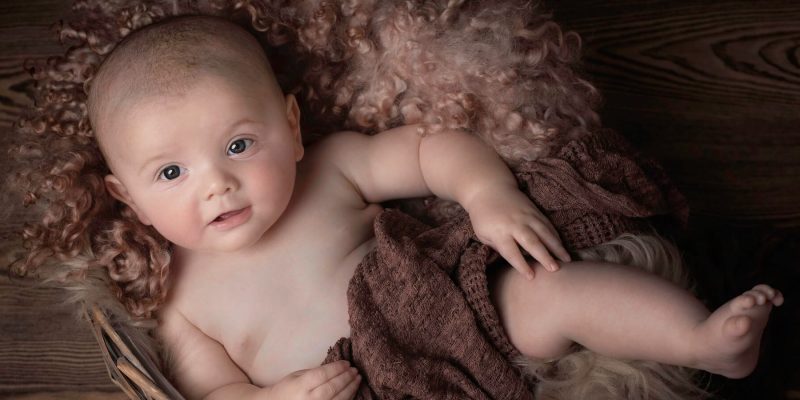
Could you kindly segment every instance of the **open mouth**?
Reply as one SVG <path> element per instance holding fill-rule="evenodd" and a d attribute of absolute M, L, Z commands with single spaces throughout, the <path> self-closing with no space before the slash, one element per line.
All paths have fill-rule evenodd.
<path fill-rule="evenodd" d="M 249 206 L 237 210 L 231 211 L 221 214 L 212 221 L 211 220 L 210 225 L 223 230 L 232 228 L 241 224 L 248 220 L 251 214 L 251 207 Z"/>
<path fill-rule="evenodd" d="M 220 222 L 237 215 L 243 212 L 245 208 L 237 210 L 236 210 L 224 213 L 220 215 L 211 222 Z"/>

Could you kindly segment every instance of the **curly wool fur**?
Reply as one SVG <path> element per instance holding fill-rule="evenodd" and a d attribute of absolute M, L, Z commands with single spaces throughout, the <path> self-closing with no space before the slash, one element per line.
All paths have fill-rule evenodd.
<path fill-rule="evenodd" d="M 123 305 L 115 314 L 129 313 L 135 317 L 149 318 L 165 299 L 169 283 L 170 244 L 151 228 L 139 224 L 131 210 L 114 200 L 103 189 L 103 177 L 109 172 L 96 145 L 86 111 L 86 94 L 96 68 L 120 40 L 135 29 L 174 15 L 197 14 L 224 16 L 248 28 L 265 47 L 284 90 L 296 94 L 303 109 L 304 139 L 307 145 L 328 132 L 345 129 L 373 133 L 403 124 L 423 123 L 427 135 L 446 129 L 461 129 L 479 135 L 511 165 L 538 158 L 563 141 L 592 132 L 600 123 L 594 110 L 599 98 L 595 89 L 575 73 L 581 41 L 575 33 L 564 33 L 534 2 L 509 0 L 487 7 L 461 0 L 403 1 L 348 0 L 342 1 L 212 0 L 208 2 L 146 1 L 133 5 L 125 1 L 78 0 L 73 8 L 81 16 L 60 28 L 60 40 L 71 45 L 65 56 L 26 66 L 38 82 L 34 113 L 19 123 L 14 153 L 20 166 L 9 181 L 23 195 L 25 204 L 38 204 L 43 216 L 37 224 L 26 227 L 23 234 L 27 255 L 12 266 L 20 274 L 36 272 L 73 289 L 73 300 L 99 301 L 103 282 L 109 282 L 110 294 Z M 670 385 L 667 374 L 629 364 L 643 376 L 636 393 L 649 393 L 641 398 L 673 398 L 652 387 Z M 540 391 L 564 382 L 559 372 L 553 386 L 541 375 Z M 693 393 L 687 378 L 674 385 Z M 589 385 L 581 373 L 573 372 L 567 376 Z M 621 388 L 619 381 L 603 377 L 608 386 Z"/>

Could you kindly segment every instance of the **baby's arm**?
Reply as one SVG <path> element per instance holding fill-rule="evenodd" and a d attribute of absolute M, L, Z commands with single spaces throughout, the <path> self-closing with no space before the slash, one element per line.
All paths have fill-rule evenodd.
<path fill-rule="evenodd" d="M 527 264 L 519 250 L 517 242 L 549 271 L 556 271 L 558 267 L 550 252 L 564 261 L 570 261 L 569 255 L 561 244 L 557 231 L 526 195 L 519 190 L 514 176 L 495 151 L 484 144 L 476 137 L 455 131 L 425 137 L 420 144 L 420 167 L 426 183 L 437 196 L 458 201 L 469 213 L 475 233 L 479 240 L 495 249 L 516 269 L 526 275 L 529 279 L 533 277 L 533 269 Z"/>
<path fill-rule="evenodd" d="M 222 345 L 206 335 L 185 318 L 180 311 L 173 307 L 167 306 L 159 313 L 160 324 L 157 332 L 169 351 L 174 363 L 173 370 L 176 386 L 187 399 L 239 398 L 243 399 L 258 398 L 257 393 L 259 389 L 251 384 L 248 378 L 235 364 L 227 354 Z"/>
<path fill-rule="evenodd" d="M 312 399 L 351 400 L 360 384 L 360 378 L 354 368 L 349 368 L 349 363 L 342 361 L 328 364 L 308 370 L 298 371 L 290 374 L 274 385 L 263 388 L 253 385 L 243 371 L 236 366 L 220 343 L 207 336 L 190 322 L 176 308 L 167 306 L 161 312 L 158 333 L 171 353 L 174 361 L 173 371 L 178 389 L 188 399 L 221 400 L 227 399 L 248 400 L 263 400 L 292 398 L 301 399 Z"/>
<path fill-rule="evenodd" d="M 391 199 L 423 196 L 434 194 L 442 198 L 459 202 L 468 212 L 478 239 L 496 249 L 513 267 L 531 277 L 533 271 L 523 257 L 517 243 L 550 270 L 558 268 L 550 252 L 557 255 L 561 260 L 569 261 L 569 255 L 561 244 L 556 231 L 547 219 L 519 189 L 512 173 L 495 152 L 474 136 L 459 131 L 448 131 L 421 137 L 417 132 L 418 126 L 403 126 L 372 136 L 368 136 L 353 132 L 342 132 L 333 135 L 320 144 L 323 152 L 330 157 L 357 189 L 365 201 L 376 203 Z"/>

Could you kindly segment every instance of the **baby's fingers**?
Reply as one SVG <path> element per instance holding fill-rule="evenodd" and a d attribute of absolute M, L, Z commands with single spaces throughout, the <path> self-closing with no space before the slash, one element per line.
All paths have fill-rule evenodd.
<path fill-rule="evenodd" d="M 303 387 L 313 390 L 343 373 L 347 373 L 349 369 L 349 362 L 342 360 L 323 365 L 307 371 L 300 377 L 303 383 Z"/>
<path fill-rule="evenodd" d="M 541 238 L 552 253 L 558 257 L 561 261 L 568 262 L 572 260 L 569 254 L 563 246 L 557 231 L 549 219 L 548 219 L 540 212 L 537 213 L 536 221 L 528 224 Z"/>
<path fill-rule="evenodd" d="M 361 380 L 355 368 L 350 368 L 311 390 L 310 393 L 312 399 L 334 399 L 345 398 L 349 399 L 351 397 L 339 397 L 344 393 L 351 390 L 350 386 L 355 386 L 357 389 L 357 383 Z"/>
<path fill-rule="evenodd" d="M 516 241 L 509 239 L 496 244 L 496 249 L 501 256 L 528 279 L 533 279 L 534 275 L 534 271 L 524 258 L 518 247 Z"/>
<path fill-rule="evenodd" d="M 361 380 L 361 376 L 357 374 L 355 378 L 347 384 L 347 386 L 334 397 L 333 400 L 349 400 L 353 399 L 359 387 Z"/>
<path fill-rule="evenodd" d="M 539 240 L 544 243 L 551 253 L 556 256 L 561 260 L 567 262 L 571 261 L 569 254 L 563 246 L 557 232 L 549 222 L 545 223 L 540 221 L 540 223 L 531 223 L 530 226 L 538 236 Z M 552 271 L 558 268 L 558 265 L 554 263 L 554 269 L 548 269 Z M 541 262 L 543 261 L 537 257 L 536 258 Z M 546 268 L 547 264 L 542 263 Z M 529 249 L 524 246 L 527 251 Z"/>
<path fill-rule="evenodd" d="M 529 230 L 524 230 L 515 237 L 515 238 L 529 254 L 530 254 L 538 261 L 549 271 L 555 271 L 559 268 L 558 265 L 538 236 Z"/>

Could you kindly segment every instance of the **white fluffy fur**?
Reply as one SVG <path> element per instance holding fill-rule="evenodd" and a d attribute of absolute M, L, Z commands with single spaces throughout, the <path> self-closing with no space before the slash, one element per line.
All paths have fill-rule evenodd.
<path fill-rule="evenodd" d="M 553 360 L 521 359 L 515 362 L 527 370 L 531 377 L 539 381 L 537 387 L 537 398 L 545 400 L 564 399 L 619 400 L 623 399 L 638 400 L 697 400 L 707 398 L 711 395 L 695 382 L 700 376 L 701 372 L 685 368 L 645 361 L 621 360 L 603 356 L 576 345 L 575 351 L 559 359 Z M 689 276 L 683 267 L 682 257 L 674 245 L 660 236 L 624 234 L 615 239 L 597 246 L 578 251 L 579 259 L 609 262 L 635 266 L 665 278 L 687 289 L 691 289 Z"/>

